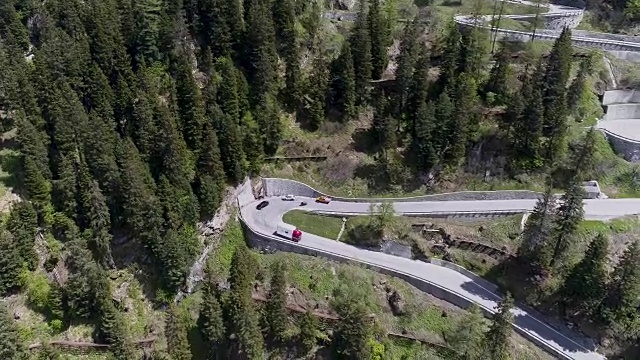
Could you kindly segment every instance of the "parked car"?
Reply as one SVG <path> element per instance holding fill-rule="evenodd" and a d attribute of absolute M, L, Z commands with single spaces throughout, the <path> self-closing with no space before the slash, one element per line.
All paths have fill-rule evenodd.
<path fill-rule="evenodd" d="M 306 206 L 307 204 L 307 202 L 303 201 L 300 203 L 300 206 Z"/>
<path fill-rule="evenodd" d="M 321 196 L 316 198 L 316 202 L 325 204 L 329 204 L 331 200 L 331 198 L 326 196 Z"/>
<path fill-rule="evenodd" d="M 283 202 L 284 201 L 293 201 L 295 200 L 295 196 L 291 194 L 289 194 L 282 197 Z"/>
<path fill-rule="evenodd" d="M 257 210 L 261 210 L 270 204 L 269 203 L 268 201 L 263 201 L 259 203 L 256 208 Z"/>

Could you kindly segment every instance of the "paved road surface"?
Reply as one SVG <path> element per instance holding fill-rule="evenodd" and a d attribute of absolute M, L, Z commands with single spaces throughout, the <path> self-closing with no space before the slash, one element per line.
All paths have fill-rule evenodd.
<path fill-rule="evenodd" d="M 334 240 L 304 233 L 302 243 L 306 246 L 321 251 L 333 252 L 356 260 L 382 266 L 413 275 L 418 278 L 434 283 L 459 294 L 488 309 L 494 309 L 501 297 L 486 289 L 472 279 L 458 272 L 432 264 L 412 260 L 372 251 L 364 250 Z M 571 332 L 565 328 L 554 329 L 542 320 L 522 309 L 517 308 L 513 310 L 515 326 L 519 327 L 533 337 L 540 339 L 564 355 L 567 359 L 584 360 L 603 360 L 604 357 L 590 350 L 591 340 Z M 274 234 L 278 222 L 282 220 L 283 213 L 298 208 L 301 200 L 307 201 L 306 211 L 320 210 L 344 213 L 368 213 L 370 203 L 332 202 L 328 204 L 316 204 L 313 199 L 298 197 L 294 202 L 285 202 L 278 198 L 268 198 L 270 205 L 260 211 L 256 210 L 257 200 L 242 208 L 242 216 L 252 228 L 266 235 Z M 488 201 L 405 202 L 393 204 L 397 213 L 436 212 L 450 212 L 528 210 L 533 209 L 536 200 L 492 200 Z M 585 218 L 604 220 L 622 216 L 640 213 L 640 199 L 597 199 L 585 201 Z"/>

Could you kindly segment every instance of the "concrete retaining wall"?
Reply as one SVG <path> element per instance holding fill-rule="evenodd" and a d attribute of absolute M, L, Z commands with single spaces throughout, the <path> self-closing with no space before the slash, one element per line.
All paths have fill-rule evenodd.
<path fill-rule="evenodd" d="M 640 162 L 640 142 L 625 137 L 611 132 L 605 129 L 598 129 L 604 133 L 607 139 L 617 154 L 621 155 L 624 159 L 630 162 Z"/>
<path fill-rule="evenodd" d="M 469 308 L 473 304 L 477 304 L 465 296 L 454 291 L 422 279 L 417 278 L 410 274 L 377 265 L 359 261 L 355 261 L 342 255 L 321 251 L 308 247 L 303 244 L 289 242 L 274 236 L 261 234 L 247 225 L 240 215 L 240 221 L 248 244 L 252 247 L 264 250 L 268 252 L 273 251 L 283 251 L 297 253 L 316 257 L 320 256 L 334 261 L 346 263 L 354 263 L 386 275 L 393 276 L 403 280 L 415 287 L 438 298 L 465 309 Z M 520 334 L 551 354 L 561 359 L 571 360 L 571 358 L 549 346 L 545 340 L 535 334 L 512 323 L 514 329 Z M 486 317 L 492 317 L 495 311 L 480 305 L 479 306 Z M 494 288 L 484 288 L 490 292 L 497 287 L 492 284 Z M 483 282 L 478 284 L 483 287 Z M 455 271 L 462 271 L 463 268 Z"/>
<path fill-rule="evenodd" d="M 303 183 L 294 180 L 274 178 L 262 178 L 266 196 L 281 196 L 291 194 L 298 196 L 311 197 L 326 195 L 337 201 L 350 202 L 406 202 L 429 201 L 456 201 L 479 200 L 500 200 L 523 199 L 537 199 L 541 197 L 542 193 L 526 190 L 479 191 L 468 191 L 438 194 L 399 198 L 355 198 L 335 197 L 328 194 L 324 194 Z"/>
<path fill-rule="evenodd" d="M 640 90 L 613 90 L 609 91 L 606 91 L 603 96 L 602 105 L 606 106 L 614 104 L 640 103 Z"/>
<path fill-rule="evenodd" d="M 629 103 L 631 104 L 616 104 L 607 106 L 606 113 L 603 121 L 609 120 L 622 119 L 640 119 L 640 104 Z"/>

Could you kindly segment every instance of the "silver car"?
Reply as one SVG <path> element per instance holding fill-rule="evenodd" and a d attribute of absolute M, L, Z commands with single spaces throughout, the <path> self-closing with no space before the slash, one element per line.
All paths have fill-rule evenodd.
<path fill-rule="evenodd" d="M 289 194 L 282 197 L 283 202 L 284 201 L 295 201 L 295 196 L 291 194 Z"/>

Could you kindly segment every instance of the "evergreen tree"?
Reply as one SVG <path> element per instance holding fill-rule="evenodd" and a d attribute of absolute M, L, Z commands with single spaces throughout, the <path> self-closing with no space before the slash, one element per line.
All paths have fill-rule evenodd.
<path fill-rule="evenodd" d="M 514 150 L 518 163 L 516 167 L 520 169 L 531 170 L 539 168 L 542 164 L 541 157 L 542 131 L 544 110 L 543 101 L 542 85 L 539 72 L 543 70 L 539 65 L 537 72 L 530 74 L 526 73 L 522 81 L 522 87 L 520 91 L 520 96 L 524 104 L 523 110 L 513 126 L 514 139 L 513 144 Z"/>
<path fill-rule="evenodd" d="M 222 200 L 222 193 L 224 189 L 225 181 L 225 177 L 219 145 L 218 138 L 212 124 L 205 124 L 203 132 L 203 147 L 199 157 L 197 168 L 197 181 L 196 190 L 198 194 L 201 214 L 202 216 L 211 215 L 215 212 Z"/>
<path fill-rule="evenodd" d="M 509 340 L 512 332 L 511 328 L 512 314 L 510 312 L 514 305 L 513 299 L 511 294 L 507 293 L 503 300 L 498 305 L 488 332 L 484 335 L 484 348 L 486 352 L 485 356 L 493 360 L 506 360 L 510 358 L 509 344 Z"/>
<path fill-rule="evenodd" d="M 298 103 L 301 97 L 300 90 L 299 79 L 301 75 L 300 70 L 300 51 L 296 35 L 295 24 L 296 26 L 295 8 L 295 0 L 273 1 L 273 15 L 276 37 L 280 45 L 280 51 L 286 64 L 285 75 L 285 97 L 289 106 L 292 107 Z"/>
<path fill-rule="evenodd" d="M 118 311 L 113 302 L 109 281 L 106 272 L 101 270 L 97 272 L 96 277 L 92 282 L 92 286 L 95 292 L 95 296 L 100 318 L 99 329 L 102 340 L 111 345 L 110 348 L 116 359 L 126 359 L 134 357 L 133 353 L 127 338 L 126 329 L 126 324 L 122 316 Z"/>
<path fill-rule="evenodd" d="M 165 330 L 167 341 L 167 348 L 169 354 L 173 360 L 191 360 L 192 356 L 190 346 L 188 339 L 187 329 L 179 314 L 179 310 L 176 305 L 172 304 L 169 308 L 166 321 Z"/>
<path fill-rule="evenodd" d="M 371 39 L 367 19 L 367 14 L 364 1 L 360 3 L 359 12 L 350 36 L 349 40 L 354 62 L 355 82 L 357 95 L 358 105 L 362 105 L 368 101 L 370 82 L 372 75 L 372 68 Z"/>
<path fill-rule="evenodd" d="M 595 127 L 591 127 L 580 142 L 570 148 L 569 165 L 570 163 L 569 179 L 586 180 L 596 171 L 595 167 L 595 163 L 597 135 Z"/>
<path fill-rule="evenodd" d="M 546 268 L 547 263 L 545 259 L 544 251 L 547 246 L 552 231 L 554 211 L 554 201 L 550 186 L 548 187 L 543 196 L 537 202 L 524 227 L 522 243 L 518 251 L 518 256 L 522 264 L 531 264 L 532 268 L 537 272 Z"/>
<path fill-rule="evenodd" d="M 19 249 L 17 245 L 9 233 L 3 230 L 0 234 L 0 248 L 3 249 L 0 255 L 0 267 L 3 269 L 0 273 L 0 296 L 4 296 L 8 295 L 9 291 L 14 289 L 20 285 L 20 274 L 22 270 L 22 261 Z M 2 334 L 1 328 L 2 326 L 2 321 L 0 321 L 0 335 Z M 2 346 L 2 338 L 0 337 L 0 350 Z"/>
<path fill-rule="evenodd" d="M 369 340 L 371 333 L 371 326 L 367 317 L 366 311 L 362 304 L 353 299 L 350 301 L 344 299 L 336 309 L 341 317 L 341 320 L 337 328 L 334 332 L 333 339 L 336 359 L 368 359 L 371 353 L 369 344 Z"/>
<path fill-rule="evenodd" d="M 225 326 L 227 330 L 227 338 L 230 339 L 234 338 L 229 347 L 229 355 L 232 359 L 240 355 L 237 354 L 243 353 L 243 357 L 250 359 L 262 359 L 263 355 L 263 341 L 259 326 L 258 318 L 251 298 L 252 286 L 255 277 L 257 265 L 253 256 L 245 246 L 242 246 L 237 248 L 233 256 L 230 271 L 229 281 L 230 285 L 230 292 L 225 305 L 225 311 L 226 317 Z"/>
<path fill-rule="evenodd" d="M 263 164 L 264 156 L 264 141 L 262 131 L 263 131 L 252 115 L 250 113 L 246 113 L 242 120 L 242 145 L 245 152 L 248 168 L 248 170 L 254 173 L 259 173 Z M 257 117 L 259 120 L 265 115 Z"/>
<path fill-rule="evenodd" d="M 316 344 L 316 339 L 318 328 L 318 324 L 317 320 L 311 312 L 306 311 L 303 316 L 300 323 L 300 343 L 302 347 L 303 353 L 309 353 L 313 348 Z"/>
<path fill-rule="evenodd" d="M 277 71 L 277 55 L 275 39 L 275 33 L 270 5 L 270 1 L 266 0 L 252 0 L 250 8 L 244 8 L 247 15 L 247 67 L 252 88 L 252 96 L 254 106 L 260 103 L 264 98 L 272 93 L 276 89 Z"/>
<path fill-rule="evenodd" d="M 445 155 L 445 163 L 455 169 L 465 156 L 467 143 L 470 139 L 474 138 L 479 122 L 479 115 L 477 107 L 478 102 L 476 82 L 469 74 L 463 73 L 459 78 L 455 88 L 455 107 L 452 115 L 449 139 L 449 148 Z"/>
<path fill-rule="evenodd" d="M 585 91 L 589 91 L 588 86 L 587 80 L 590 73 L 592 69 L 592 58 L 589 56 L 584 59 L 580 62 L 580 66 L 578 72 L 576 76 L 573 80 L 567 92 L 567 104 L 569 108 L 571 113 L 575 115 L 582 101 Z"/>
<path fill-rule="evenodd" d="M 34 167 L 33 171 L 36 172 L 45 180 L 50 180 L 52 175 L 48 164 L 47 141 L 46 134 L 37 130 L 32 122 L 24 116 L 19 116 L 16 122 L 17 128 L 17 140 L 20 152 L 23 158 L 23 170 L 25 171 L 24 176 L 27 177 L 26 169 L 24 165 L 25 158 L 29 157 L 33 163 Z M 31 174 L 33 177 L 35 174 Z"/>
<path fill-rule="evenodd" d="M 218 136 L 221 154 L 221 158 L 225 172 L 228 178 L 235 182 L 241 181 L 245 174 L 244 163 L 244 154 L 242 144 L 242 140 L 238 123 L 230 115 L 222 113 L 219 109 L 214 109 L 209 116 L 210 120 L 214 123 Z"/>
<path fill-rule="evenodd" d="M 96 261 L 106 267 L 114 267 L 114 262 L 111 253 L 111 243 L 112 235 L 110 234 L 111 222 L 109 210 L 106 200 L 98 184 L 90 175 L 87 165 L 81 161 L 78 175 L 77 188 L 79 209 L 78 214 L 78 222 L 81 228 L 87 230 L 88 242 L 93 251 Z"/>
<path fill-rule="evenodd" d="M 417 61 L 418 61 L 420 48 L 417 41 L 418 33 L 418 24 L 414 21 L 405 26 L 400 45 L 397 63 L 395 89 L 395 116 L 399 119 L 398 126 L 404 122 L 404 118 L 407 114 L 407 107 L 410 100 L 410 93 L 414 70 Z"/>
<path fill-rule="evenodd" d="M 325 117 L 325 110 L 327 91 L 327 86 L 329 82 L 329 74 L 327 70 L 327 64 L 323 55 L 318 53 L 315 59 L 314 59 L 312 72 L 307 80 L 306 89 L 306 95 L 307 104 L 305 104 L 305 111 L 309 125 L 312 130 L 318 130 L 324 121 Z"/>
<path fill-rule="evenodd" d="M 566 190 L 561 199 L 561 204 L 558 209 L 558 215 L 556 221 L 551 243 L 554 244 L 553 250 L 550 252 L 551 256 L 549 260 L 549 268 L 553 268 L 556 263 L 560 260 L 571 250 L 578 226 L 584 215 L 583 200 L 585 196 L 584 190 L 581 185 L 577 181 L 573 181 Z"/>
<path fill-rule="evenodd" d="M 198 28 L 199 34 L 206 46 L 210 48 L 215 57 L 224 57 L 233 55 L 233 40 L 231 19 L 227 19 L 225 13 L 233 3 L 238 1 L 204 0 L 198 0 Z M 243 29 L 238 29 L 235 31 L 240 31 Z"/>
<path fill-rule="evenodd" d="M 441 155 L 444 152 L 448 145 L 448 139 L 452 126 L 452 116 L 454 109 L 454 105 L 448 92 L 449 91 L 443 91 L 437 98 L 435 112 L 435 120 L 437 125 L 435 133 L 432 138 L 436 147 L 437 152 Z"/>
<path fill-rule="evenodd" d="M 203 293 L 203 300 L 198 319 L 198 326 L 203 338 L 207 345 L 208 359 L 212 359 L 223 358 L 224 345 L 226 340 L 225 335 L 225 329 L 223 321 L 223 315 L 220 300 L 220 294 L 217 287 L 217 284 L 212 274 L 211 269 L 207 269 Z"/>
<path fill-rule="evenodd" d="M 59 321 L 63 321 L 65 316 L 63 303 L 64 299 L 64 295 L 63 290 L 58 284 L 54 282 L 51 287 L 47 297 L 47 307 L 48 311 L 51 316 L 52 321 L 58 320 Z"/>
<path fill-rule="evenodd" d="M 270 337 L 276 341 L 281 343 L 285 340 L 284 336 L 287 329 L 287 317 L 286 304 L 287 296 L 286 292 L 287 288 L 284 264 L 279 262 L 273 264 L 271 271 L 270 289 L 265 308 L 265 319 Z"/>
<path fill-rule="evenodd" d="M 435 122 L 435 105 L 431 102 L 427 103 L 423 102 L 416 113 L 415 134 L 413 141 L 413 144 L 416 151 L 417 163 L 418 169 L 425 171 L 429 170 L 438 162 L 438 155 L 434 146 L 433 134 L 436 123 Z"/>
<path fill-rule="evenodd" d="M 455 324 L 450 328 L 445 337 L 447 343 L 463 355 L 463 359 L 476 359 L 481 355 L 482 349 L 482 339 L 485 332 L 485 322 L 483 314 L 479 307 L 472 305 L 464 316 L 457 320 Z"/>
<path fill-rule="evenodd" d="M 419 58 L 415 68 L 414 76 L 413 76 L 409 103 L 407 108 L 408 112 L 407 117 L 408 123 L 404 124 L 408 133 L 415 137 L 416 133 L 416 124 L 418 121 L 418 116 L 424 116 L 424 114 L 419 115 L 418 113 L 421 108 L 424 112 L 429 93 L 429 70 L 430 66 L 428 53 L 426 49 L 421 49 Z"/>
<path fill-rule="evenodd" d="M 494 94 L 494 104 L 499 105 L 506 104 L 510 96 L 509 86 L 508 82 L 511 70 L 508 53 L 506 49 L 502 48 L 495 58 L 495 62 L 491 70 L 484 88 L 485 95 L 492 93 Z M 511 103 L 509 103 L 509 108 L 511 107 Z"/>
<path fill-rule="evenodd" d="M 470 76 L 477 82 L 481 81 L 482 70 L 486 67 L 488 48 L 488 39 L 485 32 L 475 28 L 469 28 L 462 34 L 460 45 L 460 52 L 459 73 L 466 73 Z"/>
<path fill-rule="evenodd" d="M 120 175 L 116 158 L 116 146 L 119 140 L 118 135 L 115 130 L 113 122 L 108 119 L 101 119 L 94 115 L 90 116 L 89 130 L 82 137 L 84 159 L 93 177 L 98 183 L 109 203 L 110 208 L 116 208 L 115 204 L 120 192 Z"/>
<path fill-rule="evenodd" d="M 23 346 L 20 340 L 17 328 L 9 314 L 7 306 L 4 302 L 0 302 L 0 358 L 5 359 L 13 359 L 17 360 L 28 359 L 24 351 Z"/>
<path fill-rule="evenodd" d="M 461 52 L 461 35 L 457 26 L 453 22 L 449 27 L 448 32 L 444 40 L 444 45 L 442 49 L 442 63 L 440 69 L 440 75 L 438 81 L 438 85 L 436 93 L 439 93 L 448 87 L 452 87 L 457 81 L 460 66 Z"/>
<path fill-rule="evenodd" d="M 32 201 L 39 212 L 43 212 L 47 208 L 51 207 L 51 198 L 50 193 L 51 185 L 39 170 L 37 163 L 30 155 L 23 157 L 24 184 L 28 199 Z"/>
<path fill-rule="evenodd" d="M 565 135 L 568 128 L 566 116 L 568 115 L 566 86 L 570 75 L 572 58 L 571 31 L 569 28 L 565 28 L 555 43 L 549 55 L 546 70 L 544 77 L 544 119 L 543 134 L 549 139 L 546 150 L 545 159 L 552 163 L 557 157 L 565 139 Z"/>
<path fill-rule="evenodd" d="M 583 258 L 571 271 L 564 283 L 561 291 L 567 307 L 573 311 L 578 311 L 592 317 L 595 313 L 606 294 L 607 278 L 608 274 L 607 265 L 607 261 L 609 241 L 607 237 L 602 234 L 598 234 L 590 243 Z"/>
<path fill-rule="evenodd" d="M 76 200 L 76 179 L 75 160 L 64 155 L 58 157 L 58 170 L 57 179 L 53 179 L 53 203 L 57 210 L 63 213 L 70 218 L 75 218 L 77 205 Z"/>
<path fill-rule="evenodd" d="M 196 153 L 200 150 L 202 138 L 202 127 L 204 120 L 204 112 L 201 94 L 193 75 L 190 62 L 187 54 L 179 53 L 175 66 L 176 78 L 176 87 L 178 112 L 181 123 L 181 128 L 184 140 L 188 148 Z"/>
<path fill-rule="evenodd" d="M 372 126 L 375 134 L 375 138 L 376 142 L 380 147 L 384 155 L 386 156 L 386 151 L 395 147 L 396 143 L 396 120 L 392 118 L 390 114 L 388 101 L 383 91 L 375 95 L 374 100 L 375 104 L 373 122 Z"/>
<path fill-rule="evenodd" d="M 384 17 L 380 4 L 380 0 L 369 0 L 369 11 L 367 16 L 368 28 L 370 36 L 371 46 L 371 70 L 372 78 L 376 80 L 381 78 L 386 68 L 388 59 L 387 50 L 389 42 L 389 34 L 390 30 Z"/>
<path fill-rule="evenodd" d="M 262 142 L 264 149 L 264 154 L 272 156 L 276 153 L 281 139 L 283 130 L 281 122 L 280 111 L 277 100 L 273 95 L 269 95 L 259 102 L 255 111 L 255 119 L 263 134 L 262 138 Z"/>
<path fill-rule="evenodd" d="M 356 98 L 356 89 L 354 64 L 354 60 L 351 51 L 350 43 L 346 40 L 342 46 L 341 52 L 336 63 L 335 70 L 336 73 L 333 80 L 333 88 L 335 102 L 338 109 L 342 115 L 342 119 L 347 121 L 353 118 L 357 115 Z"/>
<path fill-rule="evenodd" d="M 217 60 L 215 66 L 216 72 L 215 74 L 220 76 L 220 79 L 215 83 L 216 87 L 214 92 L 214 88 L 210 87 L 206 88 L 208 92 L 206 96 L 208 100 L 208 106 L 211 107 L 213 99 L 218 104 L 223 112 L 231 117 L 234 122 L 239 123 L 241 117 L 240 98 L 240 91 L 238 87 L 238 82 L 236 78 L 236 73 L 238 72 L 230 58 L 222 58 Z"/>
<path fill-rule="evenodd" d="M 637 330 L 637 326 L 634 331 L 634 325 L 638 319 L 637 309 L 638 305 L 638 294 L 640 294 L 640 241 L 635 240 L 629 244 L 616 265 L 611 275 L 611 280 L 608 286 L 607 296 L 603 305 L 604 318 L 608 320 L 610 324 L 615 324 L 622 330 L 620 333 L 628 332 L 630 335 Z"/>
<path fill-rule="evenodd" d="M 6 223 L 6 227 L 13 237 L 13 244 L 18 251 L 23 263 L 26 263 L 29 270 L 35 270 L 38 258 L 35 248 L 35 241 L 38 230 L 38 220 L 37 213 L 31 203 L 27 201 L 22 201 L 13 205 Z"/>

